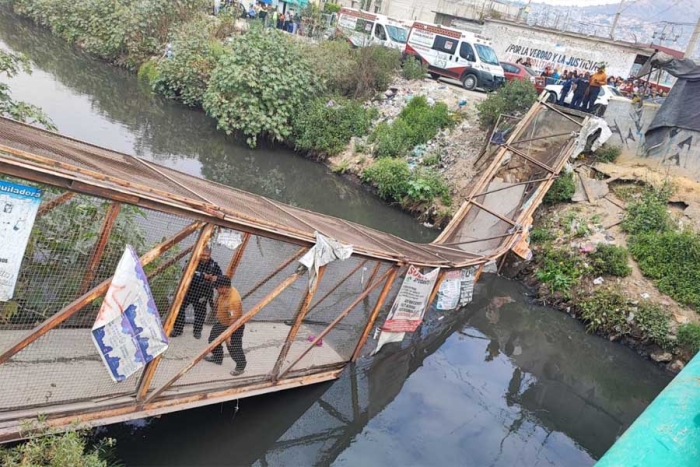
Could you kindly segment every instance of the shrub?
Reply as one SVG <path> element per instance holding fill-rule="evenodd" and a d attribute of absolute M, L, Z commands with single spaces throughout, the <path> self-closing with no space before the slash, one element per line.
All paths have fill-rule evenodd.
<path fill-rule="evenodd" d="M 670 231 L 659 234 L 651 233 L 636 235 L 630 238 L 630 251 L 644 274 L 654 280 L 659 289 L 681 303 L 700 309 L 700 244 L 700 235 L 689 231 L 678 232 Z"/>
<path fill-rule="evenodd" d="M 513 80 L 507 82 L 504 86 L 494 93 L 490 93 L 486 99 L 476 105 L 480 121 L 483 126 L 490 126 L 495 124 L 501 114 L 516 115 L 523 114 L 534 104 L 537 99 L 537 93 L 532 83 L 528 81 Z"/>
<path fill-rule="evenodd" d="M 421 162 L 422 165 L 428 167 L 438 166 L 440 163 L 441 159 L 440 155 L 435 153 L 431 153 L 423 158 Z"/>
<path fill-rule="evenodd" d="M 618 289 L 599 289 L 593 295 L 581 298 L 579 302 L 579 307 L 581 311 L 581 317 L 586 323 L 586 327 L 589 332 L 597 332 L 608 335 L 612 334 L 621 335 L 629 334 L 631 329 L 628 320 L 629 307 L 627 299 Z"/>
<path fill-rule="evenodd" d="M 546 228 L 542 227 L 534 227 L 530 232 L 530 239 L 531 243 L 536 244 L 542 244 L 552 240 L 556 237 Z"/>
<path fill-rule="evenodd" d="M 291 138 L 297 150 L 312 151 L 319 154 L 334 155 L 343 151 L 353 136 L 363 136 L 368 133 L 372 120 L 376 115 L 376 109 L 366 109 L 357 101 L 347 100 L 342 98 L 330 100 L 326 97 L 321 97 L 312 100 L 306 105 L 302 107 L 292 122 L 293 129 Z"/>
<path fill-rule="evenodd" d="M 423 64 L 419 59 L 409 58 L 404 61 L 402 67 L 402 74 L 405 79 L 410 80 L 423 80 L 428 72 L 428 68 L 426 64 Z"/>
<path fill-rule="evenodd" d="M 373 184 L 377 189 L 380 197 L 386 200 L 400 200 L 404 197 L 408 190 L 411 177 L 411 172 L 406 160 L 385 158 L 379 160 L 374 164 L 365 169 L 362 174 L 363 181 Z"/>
<path fill-rule="evenodd" d="M 618 158 L 622 151 L 620 146 L 614 146 L 605 144 L 594 153 L 595 159 L 602 162 L 611 163 L 615 161 Z"/>
<path fill-rule="evenodd" d="M 670 227 L 671 223 L 667 204 L 672 191 L 669 186 L 665 185 L 659 189 L 652 187 L 647 188 L 642 194 L 641 199 L 632 202 L 628 204 L 622 225 L 623 230 L 633 235 L 645 233 L 655 233 L 667 231 Z"/>
<path fill-rule="evenodd" d="M 81 432 L 71 431 L 64 433 L 53 433 L 32 438 L 24 442 L 11 447 L 0 446 L 0 464 L 6 467 L 35 466 L 60 467 L 68 466 L 75 467 L 105 467 L 109 465 L 107 459 L 111 457 L 110 448 L 114 446 L 114 440 L 107 439 L 99 443 L 95 447 L 88 449 L 85 434 Z"/>
<path fill-rule="evenodd" d="M 177 99 L 189 106 L 197 106 L 201 105 L 211 74 L 224 50 L 220 43 L 215 38 L 216 22 L 207 16 L 202 16 L 189 22 L 185 23 L 173 33 L 171 41 L 172 57 L 160 59 L 158 63 L 158 76 L 154 83 L 154 89 L 159 93 L 167 97 Z"/>
<path fill-rule="evenodd" d="M 329 2 L 324 4 L 324 10 L 323 8 L 324 13 L 330 14 L 335 13 L 339 13 L 341 9 L 341 4 Z"/>
<path fill-rule="evenodd" d="M 258 136 L 268 135 L 275 140 L 281 141 L 290 136 L 292 116 L 320 89 L 317 78 L 294 42 L 282 32 L 272 29 L 255 28 L 247 33 L 234 39 L 233 49 L 227 49 L 218 61 L 203 99 L 203 107 L 208 114 L 218 120 L 218 127 L 228 133 L 239 131 L 246 135 L 249 146 L 256 146 Z"/>
<path fill-rule="evenodd" d="M 371 139 L 375 144 L 375 156 L 380 157 L 397 157 L 402 156 L 417 145 L 426 143 L 435 137 L 441 129 L 454 125 L 454 121 L 445 103 L 437 103 L 431 106 L 424 96 L 417 96 L 411 100 L 391 124 L 385 123 L 378 125 L 373 134 Z"/>
<path fill-rule="evenodd" d="M 608 244 L 599 244 L 594 252 L 590 253 L 589 257 L 593 270 L 596 275 L 610 275 L 620 277 L 625 277 L 631 274 L 631 268 L 628 264 L 629 260 L 629 253 L 626 248 Z"/>
<path fill-rule="evenodd" d="M 39 24 L 50 28 L 56 34 L 68 42 L 77 44 L 87 52 L 118 64 L 134 69 L 153 55 L 160 53 L 172 27 L 188 20 L 197 12 L 208 7 L 208 0 L 174 0 L 167 2 L 143 1 L 87 0 L 82 1 L 68 0 L 14 0 L 13 6 L 16 12 L 30 18 Z"/>
<path fill-rule="evenodd" d="M 140 66 L 137 74 L 137 78 L 141 81 L 145 83 L 151 88 L 155 83 L 158 78 L 158 68 L 157 64 L 155 60 L 150 60 L 145 62 Z"/>
<path fill-rule="evenodd" d="M 431 169 L 423 169 L 415 172 L 409 181 L 407 195 L 410 201 L 417 202 L 427 202 L 432 201 L 435 197 L 440 197 L 443 203 L 448 206 L 451 205 L 451 201 L 450 190 L 441 174 Z"/>
<path fill-rule="evenodd" d="M 560 291 L 569 296 L 571 287 L 579 283 L 580 279 L 588 272 L 588 268 L 579 254 L 563 249 L 559 249 L 549 246 L 544 248 L 541 255 L 539 267 L 536 272 L 538 279 L 549 286 L 552 291 Z"/>
<path fill-rule="evenodd" d="M 303 46 L 304 55 L 312 65 L 315 72 L 326 85 L 331 92 L 345 96 L 360 99 L 365 99 L 374 96 L 377 92 L 386 90 L 400 65 L 400 52 L 394 49 L 389 49 L 382 46 L 375 46 L 352 48 L 346 40 L 340 40 L 325 41 L 318 45 L 312 44 Z"/>
<path fill-rule="evenodd" d="M 677 341 L 680 346 L 695 355 L 700 349 L 700 325 L 695 323 L 682 324 L 678 329 Z"/>
<path fill-rule="evenodd" d="M 670 317 L 660 306 L 652 303 L 646 303 L 644 302 L 639 305 L 635 314 L 635 321 L 637 326 L 647 340 L 648 339 L 662 348 L 667 349 L 672 348 L 672 343 L 669 338 L 670 322 Z"/>
<path fill-rule="evenodd" d="M 553 204 L 561 202 L 569 202 L 574 194 L 575 192 L 574 172 L 563 172 L 555 180 L 543 198 L 543 202 L 546 204 Z"/>

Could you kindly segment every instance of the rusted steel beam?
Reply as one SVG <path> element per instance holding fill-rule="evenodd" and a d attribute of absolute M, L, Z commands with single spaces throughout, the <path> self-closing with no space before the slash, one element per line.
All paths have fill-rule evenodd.
<path fill-rule="evenodd" d="M 377 262 L 370 275 L 370 276 L 365 284 L 364 288 L 366 289 L 374 280 L 381 266 L 381 262 Z"/>
<path fill-rule="evenodd" d="M 302 248 L 291 256 L 281 264 L 275 270 L 269 274 L 264 278 L 254 285 L 252 289 L 242 296 L 241 301 L 247 298 L 250 296 L 261 287 L 285 268 L 294 261 L 302 256 L 307 252 L 307 248 Z"/>
<path fill-rule="evenodd" d="M 530 162 L 547 171 L 551 173 L 555 173 L 556 171 L 555 169 L 543 163 L 519 150 L 512 147 L 510 145 L 504 144 L 503 147 L 516 155 L 525 159 Z"/>
<path fill-rule="evenodd" d="M 112 202 L 108 208 L 102 225 L 99 238 L 94 247 L 88 262 L 83 280 L 78 290 L 79 295 L 84 294 L 89 288 L 96 274 L 105 249 L 107 245 L 113 227 L 119 214 L 121 207 L 121 203 Z"/>
<path fill-rule="evenodd" d="M 237 330 L 251 319 L 298 279 L 303 276 L 306 272 L 296 271 L 287 278 L 257 304 L 231 325 L 221 334 L 215 339 L 176 375 L 160 387 L 152 392 L 148 398 L 144 401 L 144 405 L 152 403 L 161 393 L 167 389 L 190 370 L 215 348 L 220 345 L 232 335 Z"/>
<path fill-rule="evenodd" d="M 4 363 L 17 353 L 44 335 L 51 330 L 55 328 L 96 299 L 102 296 L 108 289 L 112 279 L 111 277 L 78 298 L 36 327 L 26 336 L 6 351 L 0 357 L 0 364 Z M 203 225 L 201 221 L 196 221 L 183 229 L 174 236 L 162 242 L 151 250 L 140 257 L 141 265 L 145 266 L 157 258 L 176 244 L 180 242 Z"/>
<path fill-rule="evenodd" d="M 183 258 L 188 254 L 194 249 L 195 245 L 191 245 L 181 251 L 175 256 L 165 262 L 149 273 L 147 274 L 147 278 L 150 279 L 156 276 L 171 267 Z"/>
<path fill-rule="evenodd" d="M 241 261 L 246 247 L 250 239 L 251 235 L 247 232 L 242 235 L 242 241 L 238 248 L 233 255 L 231 260 L 226 270 L 226 274 L 233 282 L 233 276 L 234 276 Z"/>
<path fill-rule="evenodd" d="M 58 429 L 68 429 L 77 425 L 81 427 L 116 423 L 160 415 L 240 398 L 244 398 L 336 379 L 343 370 L 343 368 L 320 371 L 316 374 L 299 376 L 280 381 L 275 385 L 269 380 L 231 388 L 224 386 L 202 388 L 182 394 L 164 398 L 146 406 L 142 406 L 122 401 L 118 406 L 103 403 L 99 405 L 94 402 L 73 404 L 66 404 L 71 408 L 55 415 L 45 415 L 46 420 L 42 426 Z M 31 414 L 25 412 L 17 420 L 15 425 L 4 424 L 0 429 L 0 443 L 17 441 L 31 434 L 26 428 L 26 420 L 35 418 L 46 413 L 46 406 Z"/>
<path fill-rule="evenodd" d="M 552 138 L 564 136 L 570 136 L 572 132 L 567 132 L 569 133 L 561 133 L 543 136 L 532 138 L 521 140 L 514 141 L 510 144 L 519 144 L 529 142 Z"/>
<path fill-rule="evenodd" d="M 356 266 L 353 270 L 342 279 L 334 286 L 320 299 L 312 306 L 308 309 L 307 316 L 314 309 L 334 292 L 363 266 L 368 262 L 368 260 L 364 260 Z"/>
<path fill-rule="evenodd" d="M 485 266 L 485 263 L 482 263 L 478 268 L 475 274 L 474 283 L 475 284 L 478 282 Z"/>
<path fill-rule="evenodd" d="M 37 213 L 37 216 L 42 216 L 56 207 L 68 201 L 74 197 L 77 194 L 73 192 L 66 192 L 53 199 L 41 205 Z"/>
<path fill-rule="evenodd" d="M 514 221 L 499 214 L 493 211 L 479 203 L 473 200 L 469 202 L 478 208 L 481 209 L 490 214 L 498 218 L 503 221 L 508 223 L 512 225 L 516 225 Z"/>
<path fill-rule="evenodd" d="M 467 244 L 476 243 L 492 240 L 506 237 L 511 236 L 514 234 L 512 233 L 507 233 L 505 234 L 499 235 L 480 239 L 476 239 L 472 240 L 456 242 L 452 243 L 446 243 L 442 245 L 450 245 L 454 246 Z"/>
<path fill-rule="evenodd" d="M 555 112 L 579 126 L 582 127 L 583 123 L 578 121 L 574 119 L 570 116 L 559 110 L 550 104 L 546 102 L 542 102 L 542 105 Z"/>
<path fill-rule="evenodd" d="M 319 268 L 317 279 L 311 289 L 308 289 L 304 297 L 301 302 L 295 317 L 294 322 L 290 329 L 271 373 L 271 375 L 273 382 L 279 381 L 278 375 L 281 367 L 284 363 L 300 327 L 309 310 L 309 307 L 312 301 L 325 272 L 326 266 L 324 265 Z"/>
<path fill-rule="evenodd" d="M 494 193 L 510 189 L 517 186 L 525 185 L 533 183 L 537 183 L 542 182 L 549 180 L 549 176 L 545 178 L 530 180 L 513 184 L 506 187 L 503 187 L 479 193 L 473 196 L 473 198 L 477 198 L 483 196 Z"/>
<path fill-rule="evenodd" d="M 180 280 L 178 287 L 163 326 L 166 336 L 170 336 L 193 277 L 199 262 L 200 257 L 207 246 L 215 228 L 214 224 L 207 224 L 200 232 L 198 239 L 194 247 L 193 252 Z M 137 389 L 137 401 L 141 401 L 145 398 L 162 356 L 162 353 L 148 363 L 145 368 L 139 381 Z"/>
<path fill-rule="evenodd" d="M 361 351 L 377 318 L 386 299 L 391 289 L 400 268 L 395 266 L 391 268 L 391 273 L 386 280 L 383 288 L 372 311 L 353 353 L 351 360 L 353 363 L 359 358 Z"/>
<path fill-rule="evenodd" d="M 299 363 L 317 344 L 321 340 L 341 321 L 360 303 L 383 281 L 392 273 L 392 269 L 389 269 L 383 274 L 379 280 L 372 284 L 360 294 L 356 300 L 354 301 L 320 333 L 311 343 L 304 352 L 279 375 L 279 379 L 283 379 L 295 365 Z"/>

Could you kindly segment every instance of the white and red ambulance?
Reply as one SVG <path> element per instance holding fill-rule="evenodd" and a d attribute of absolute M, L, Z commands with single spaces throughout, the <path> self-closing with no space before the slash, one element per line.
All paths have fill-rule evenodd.
<path fill-rule="evenodd" d="M 366 11 L 348 8 L 342 8 L 339 15 L 335 33 L 346 38 L 354 47 L 363 47 L 371 45 L 382 45 L 386 47 L 398 49 L 403 52 L 405 45 L 408 31 L 398 22 L 384 15 L 372 13 Z"/>
<path fill-rule="evenodd" d="M 406 55 L 412 55 L 428 65 L 428 70 L 432 77 L 437 78 L 441 76 L 461 81 L 464 87 L 469 90 L 480 88 L 488 90 L 493 90 L 504 84 L 505 80 L 504 72 L 490 42 L 484 37 L 468 32 L 433 24 L 418 22 L 414 22 L 409 34 L 405 50 Z"/>

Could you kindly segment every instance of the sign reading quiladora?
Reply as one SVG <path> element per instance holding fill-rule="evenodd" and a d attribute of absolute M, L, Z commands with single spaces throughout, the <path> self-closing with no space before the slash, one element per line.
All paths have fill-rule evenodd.
<path fill-rule="evenodd" d="M 7 301 L 12 299 L 21 264 L 41 200 L 42 194 L 40 189 L 0 180 L 0 240 L 3 246 L 0 252 L 0 301 Z"/>

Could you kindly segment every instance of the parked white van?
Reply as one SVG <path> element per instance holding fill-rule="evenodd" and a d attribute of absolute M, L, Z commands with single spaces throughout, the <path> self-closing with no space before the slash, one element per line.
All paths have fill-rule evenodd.
<path fill-rule="evenodd" d="M 428 69 L 433 79 L 442 76 L 461 81 L 464 87 L 469 90 L 480 88 L 492 91 L 505 83 L 504 73 L 497 56 L 490 43 L 486 38 L 472 33 L 433 24 L 414 22 L 413 26 L 410 31 L 405 50 L 405 54 L 414 56 L 428 65 Z"/>
<path fill-rule="evenodd" d="M 399 49 L 403 52 L 407 38 L 408 30 L 402 26 L 400 22 L 391 19 L 384 15 L 372 13 L 360 10 L 348 8 L 342 8 L 338 20 L 336 28 L 336 33 L 346 38 L 354 47 L 363 47 L 371 45 L 382 45 L 391 48 Z"/>

